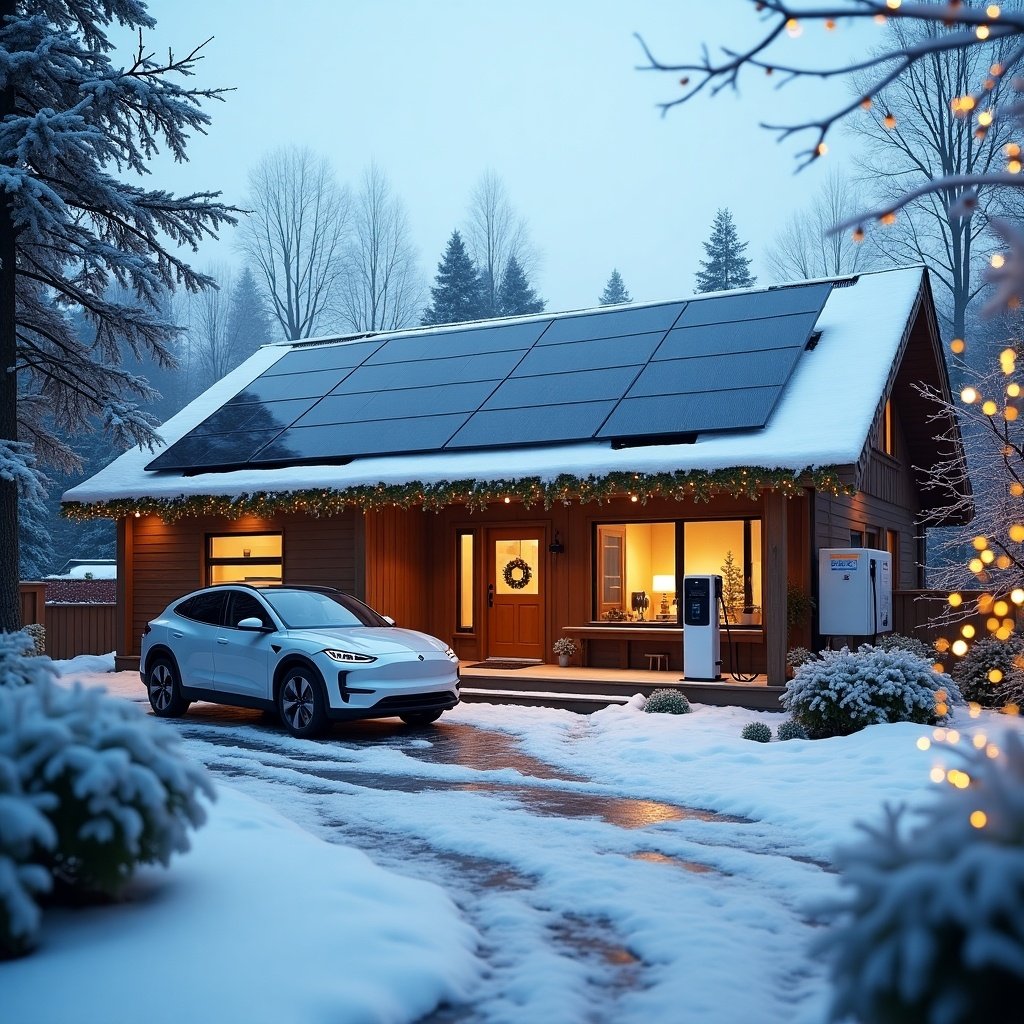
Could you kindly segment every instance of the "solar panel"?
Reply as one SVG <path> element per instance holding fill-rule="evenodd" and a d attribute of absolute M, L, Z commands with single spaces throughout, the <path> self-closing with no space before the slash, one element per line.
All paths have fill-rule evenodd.
<path fill-rule="evenodd" d="M 197 471 L 308 462 L 341 462 L 364 456 L 608 439 L 617 444 L 643 443 L 644 437 L 757 428 L 765 424 L 798 361 L 832 285 L 825 283 L 635 307 L 620 307 L 506 323 L 471 324 L 295 348 L 148 465 L 147 469 Z"/>

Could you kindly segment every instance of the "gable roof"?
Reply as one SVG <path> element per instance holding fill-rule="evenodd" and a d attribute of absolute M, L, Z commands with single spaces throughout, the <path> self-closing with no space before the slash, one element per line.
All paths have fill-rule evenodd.
<path fill-rule="evenodd" d="M 916 315 L 922 310 L 935 323 L 924 270 L 913 268 L 789 286 L 701 296 L 695 299 L 397 332 L 388 335 L 267 345 L 162 426 L 163 449 L 157 454 L 136 447 L 64 495 L 63 501 L 90 504 L 135 499 L 171 500 L 210 495 L 231 497 L 319 489 L 337 491 L 414 482 L 428 485 L 451 481 L 511 481 L 530 476 L 549 483 L 565 473 L 581 479 L 619 473 L 657 474 L 718 471 L 753 466 L 796 473 L 836 467 L 853 483 L 879 407 L 894 376 Z M 306 363 L 347 361 L 385 383 L 393 354 L 429 345 L 408 383 L 428 380 L 444 359 L 460 365 L 477 351 L 471 345 L 489 332 L 498 335 L 511 329 L 532 338 L 523 353 L 550 359 L 536 343 L 554 332 L 560 346 L 576 345 L 569 373 L 558 363 L 560 406 L 575 405 L 576 366 L 608 359 L 609 339 L 581 329 L 627 315 L 640 323 L 660 323 L 658 338 L 643 360 L 633 362 L 634 373 L 596 429 L 590 421 L 572 437 L 535 430 L 538 405 L 504 411 L 509 422 L 524 420 L 532 428 L 508 441 L 508 431 L 471 448 L 446 444 L 486 403 L 459 412 L 460 426 L 440 444 L 385 445 L 355 454 L 348 440 L 325 456 L 282 458 L 263 463 L 214 456 L 190 470 L 185 459 L 167 459 L 172 468 L 160 470 L 161 460 L 196 429 L 238 415 L 240 395 L 268 386 L 267 401 L 295 401 L 281 379 L 313 374 Z M 676 359 L 672 346 L 717 307 L 717 326 L 701 330 L 707 358 Z M 634 433 L 601 429 L 611 414 L 633 398 L 659 398 L 648 414 L 633 417 Z M 767 346 L 777 355 L 756 363 L 778 319 L 791 316 L 785 303 L 814 308 L 814 295 L 819 308 Z M 773 392 L 761 415 L 743 418 L 742 398 L 765 385 Z M 407 394 L 390 391 L 388 415 L 374 422 L 386 425 L 408 417 Z M 285 426 L 274 424 L 274 438 L 301 427 L 299 420 L 325 396 L 321 380 L 320 395 Z M 729 397 L 734 415 L 716 420 L 711 393 Z M 639 395 L 632 386 L 646 375 L 662 396 Z M 697 404 L 710 413 L 688 421 L 674 412 Z M 949 392 L 940 353 L 932 374 Z M 241 440 L 259 427 L 252 421 L 233 433 Z M 499 382 L 523 387 L 511 371 Z M 369 391 L 358 393 L 362 403 L 377 401 Z M 256 452 L 275 439 L 261 434 Z M 684 362 L 692 373 L 671 375 Z M 354 366 L 332 368 L 346 375 Z M 689 308 L 694 321 L 682 322 Z M 633 339 L 619 337 L 620 348 Z M 331 404 L 344 410 L 343 398 Z"/>

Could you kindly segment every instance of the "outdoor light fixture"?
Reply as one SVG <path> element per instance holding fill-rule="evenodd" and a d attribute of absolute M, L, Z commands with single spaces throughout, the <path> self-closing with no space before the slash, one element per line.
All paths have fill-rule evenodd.
<path fill-rule="evenodd" d="M 564 553 L 565 548 L 560 539 L 559 532 L 556 530 L 554 534 L 554 540 L 549 546 L 549 552 L 556 555 Z"/>
<path fill-rule="evenodd" d="M 669 605 L 668 592 L 675 592 L 675 576 L 668 574 L 656 574 L 653 579 L 653 584 L 652 589 L 656 592 L 660 591 L 662 595 L 661 598 L 659 617 L 664 619 L 669 618 L 670 610 Z"/>

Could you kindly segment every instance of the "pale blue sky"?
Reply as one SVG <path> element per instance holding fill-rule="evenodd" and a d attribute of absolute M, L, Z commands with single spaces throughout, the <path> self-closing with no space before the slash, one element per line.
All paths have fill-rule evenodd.
<path fill-rule="evenodd" d="M 519 0 L 500 4 L 466 0 L 289 0 L 153 0 L 150 7 L 160 23 L 147 40 L 158 53 L 171 45 L 177 53 L 212 35 L 198 77 L 204 84 L 236 87 L 223 104 L 210 105 L 214 120 L 209 137 L 194 140 L 186 167 L 156 161 L 152 181 L 176 191 L 219 188 L 229 202 L 242 203 L 248 171 L 266 150 L 282 144 L 307 144 L 330 158 L 341 178 L 355 184 L 365 164 L 376 158 L 405 202 L 424 277 L 430 280 L 450 231 L 464 222 L 472 187 L 488 167 L 502 176 L 543 257 L 536 281 L 551 310 L 593 305 L 613 267 L 618 267 L 635 300 L 689 294 L 715 209 L 728 205 L 763 281 L 762 251 L 792 210 L 811 195 L 826 169 L 818 166 L 794 176 L 796 142 L 781 143 L 755 126 L 763 118 L 819 115 L 845 95 L 840 88 L 820 84 L 775 92 L 765 78 L 752 78 L 740 97 L 700 98 L 662 118 L 655 104 L 679 92 L 676 77 L 634 70 L 643 57 L 632 32 L 639 31 L 665 59 L 695 58 L 702 44 L 750 40 L 759 23 L 751 4 L 740 0 L 636 0 L 627 4 L 588 0 Z M 784 56 L 821 61 L 827 48 L 862 49 L 879 36 L 874 25 L 827 35 L 820 26 L 809 26 L 802 39 L 783 41 Z M 205 246 L 195 262 L 239 259 L 227 234 L 221 244 Z M 849 161 L 849 143 L 833 139 L 830 164 Z"/>

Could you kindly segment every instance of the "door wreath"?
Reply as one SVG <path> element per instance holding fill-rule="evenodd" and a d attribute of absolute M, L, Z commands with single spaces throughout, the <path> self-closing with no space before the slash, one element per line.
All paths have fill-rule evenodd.
<path fill-rule="evenodd" d="M 520 557 L 515 557 L 506 564 L 502 571 L 503 578 L 507 586 L 515 591 L 525 588 L 529 583 L 532 577 L 532 570 L 529 564 Z"/>

